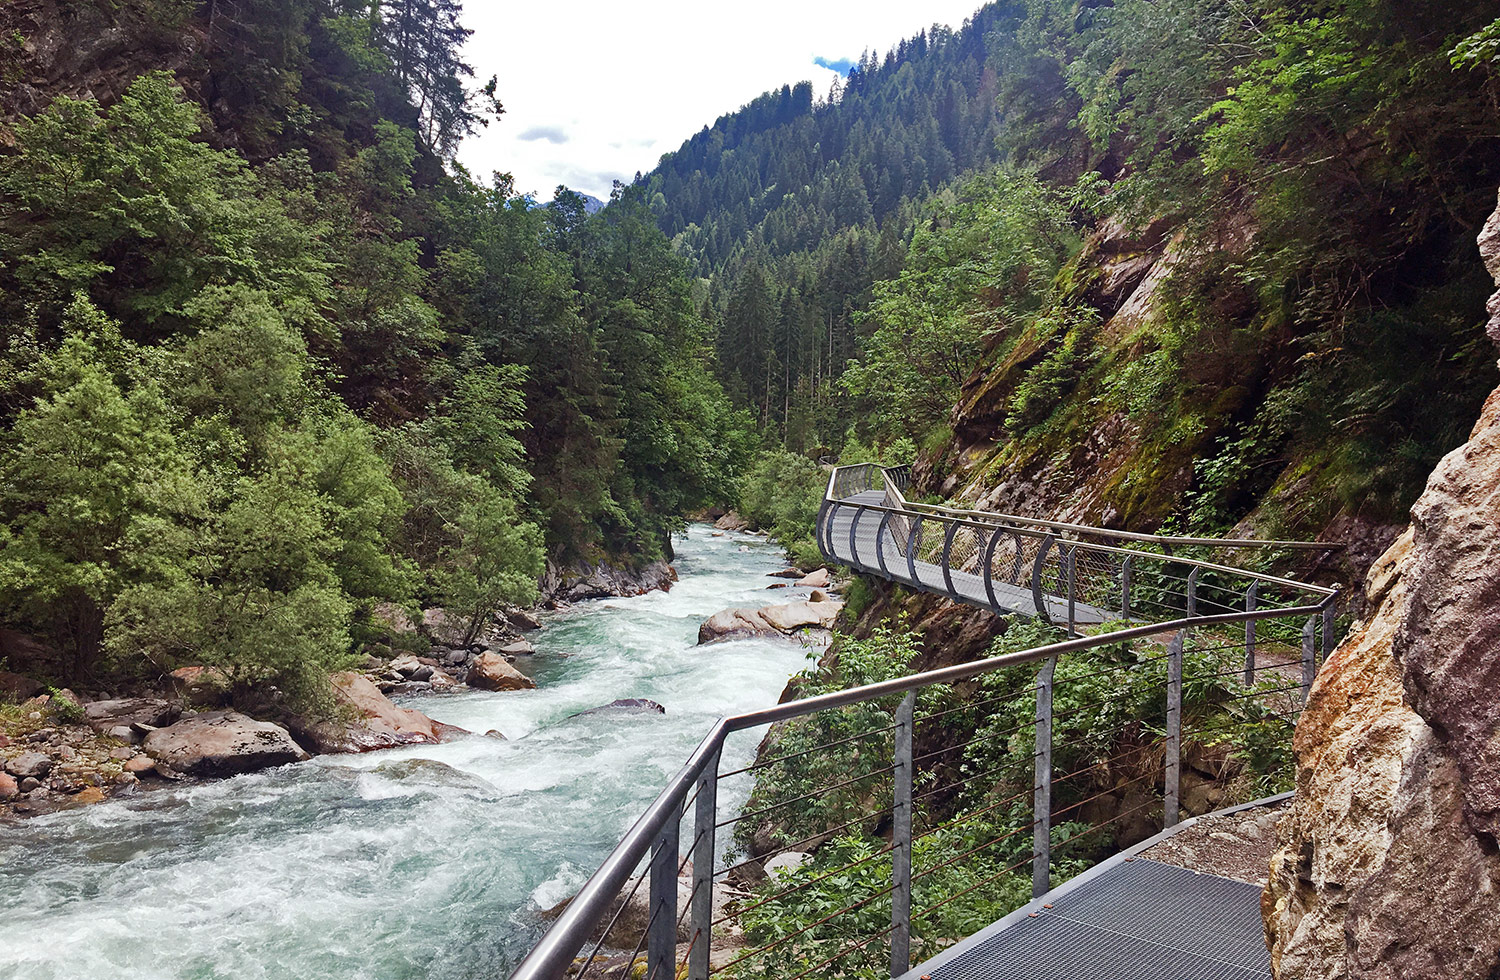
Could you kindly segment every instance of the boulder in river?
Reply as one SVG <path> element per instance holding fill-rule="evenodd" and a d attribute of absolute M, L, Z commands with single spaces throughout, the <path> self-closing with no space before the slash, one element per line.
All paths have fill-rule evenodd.
<path fill-rule="evenodd" d="M 767 577 L 790 579 L 801 579 L 805 574 L 802 570 L 795 567 L 789 566 L 785 568 L 774 572 L 767 573 Z"/>
<path fill-rule="evenodd" d="M 0 801 L 10 800 L 19 795 L 19 786 L 17 780 L 7 773 L 0 771 Z"/>
<path fill-rule="evenodd" d="M 512 627 L 521 631 L 534 631 L 542 628 L 542 623 L 531 611 L 512 607 L 504 612 L 504 620 Z"/>
<path fill-rule="evenodd" d="M 570 717 L 579 717 L 600 714 L 627 713 L 648 713 L 665 714 L 665 708 L 659 703 L 649 699 L 637 698 L 625 698 L 616 700 L 606 704 L 577 713 Z"/>
<path fill-rule="evenodd" d="M 176 772 L 202 776 L 227 776 L 305 760 L 309 756 L 281 726 L 268 722 L 257 721 L 230 709 L 204 713 L 148 733 L 142 745 L 149 754 Z"/>
<path fill-rule="evenodd" d="M 470 667 L 467 677 L 467 682 L 471 687 L 493 691 L 501 691 L 533 689 L 537 686 L 534 681 L 510 665 L 501 654 L 486 652 L 476 657 Z"/>
<path fill-rule="evenodd" d="M 797 602 L 754 609 L 736 608 L 726 609 L 715 614 L 699 628 L 699 645 L 733 638 L 785 636 L 806 628 L 830 629 L 844 604 L 836 601 Z"/>
<path fill-rule="evenodd" d="M 827 567 L 816 570 L 801 578 L 794 583 L 796 586 L 823 589 L 830 587 L 831 583 L 831 577 Z"/>
<path fill-rule="evenodd" d="M 125 698 L 90 702 L 84 706 L 85 721 L 97 731 L 107 733 L 117 727 L 129 727 L 140 725 L 158 728 L 167 726 L 178 720 L 182 713 L 181 704 L 163 699 L 145 698 Z"/>
<path fill-rule="evenodd" d="M 420 711 L 398 706 L 389 700 L 369 678 L 355 672 L 343 672 L 330 677 L 336 698 L 353 716 L 348 722 L 318 722 L 301 729 L 301 733 L 321 753 L 355 753 L 407 744 L 442 742 L 456 735 L 466 733 L 463 729 L 434 720 Z"/>
<path fill-rule="evenodd" d="M 529 656 L 535 654 L 535 648 L 530 642 L 524 639 L 519 639 L 500 647 L 498 651 L 501 655 L 508 657 L 523 656 Z"/>
<path fill-rule="evenodd" d="M 749 528 L 749 522 L 736 512 L 731 510 L 715 521 L 713 526 L 717 529 L 723 531 L 742 531 Z"/>

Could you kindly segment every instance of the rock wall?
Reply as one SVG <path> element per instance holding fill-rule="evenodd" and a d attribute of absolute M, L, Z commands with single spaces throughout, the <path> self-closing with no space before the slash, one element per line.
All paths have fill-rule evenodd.
<path fill-rule="evenodd" d="M 1500 392 L 1499 388 L 1489 397 L 1468 443 L 1443 458 L 1412 512 L 1413 525 L 1370 570 L 1366 593 L 1369 612 L 1321 670 L 1297 730 L 1297 800 L 1281 829 L 1281 843 L 1262 902 L 1274 974 L 1279 978 L 1334 978 L 1484 980 L 1500 977 L 1500 621 Z M 1500 285 L 1500 215 L 1498 208 L 1479 239 L 1484 260 Z M 1490 303 L 1489 335 L 1500 345 L 1499 291 Z"/>

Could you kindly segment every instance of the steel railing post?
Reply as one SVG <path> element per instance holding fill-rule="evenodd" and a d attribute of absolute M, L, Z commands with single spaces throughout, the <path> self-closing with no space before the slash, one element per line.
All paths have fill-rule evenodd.
<path fill-rule="evenodd" d="M 1050 625 L 1053 621 L 1047 607 L 1045 598 L 1041 586 L 1042 572 L 1047 555 L 1057 540 L 1053 534 L 1046 534 L 1038 551 L 1032 567 L 1031 588 L 1035 607 L 1040 618 Z"/>
<path fill-rule="evenodd" d="M 952 544 L 959 525 L 955 522 L 948 522 L 946 527 L 940 561 L 940 566 L 942 571 L 945 588 L 950 598 L 955 596 L 956 592 L 953 582 L 950 564 Z"/>
<path fill-rule="evenodd" d="M 1165 760 L 1163 830 L 1175 826 L 1179 821 L 1180 797 L 1182 692 L 1183 686 L 1183 652 L 1187 631 L 1183 629 L 1176 634 L 1169 645 L 1168 659 L 1167 714 Z"/>
<path fill-rule="evenodd" d="M 920 580 L 917 575 L 915 564 L 917 547 L 920 539 L 923 517 L 919 515 L 910 522 L 910 531 L 906 555 L 910 580 L 913 585 L 921 585 Z"/>
<path fill-rule="evenodd" d="M 1249 687 L 1254 685 L 1256 676 L 1256 620 L 1250 619 L 1245 622 L 1245 638 L 1244 685 Z M 1257 609 L 1258 593 L 1258 583 L 1253 582 L 1247 588 L 1244 607 L 1246 612 L 1253 612 Z"/>
<path fill-rule="evenodd" d="M 825 559 L 832 563 L 835 559 L 832 551 L 831 540 L 831 509 L 833 505 L 826 499 L 820 503 L 816 520 L 817 544 Z"/>
<path fill-rule="evenodd" d="M 1317 666 L 1315 640 L 1316 625 L 1318 621 L 1318 616 L 1309 616 L 1305 623 L 1302 632 L 1302 669 L 1301 692 L 1303 705 L 1305 706 L 1317 671 Z"/>
<path fill-rule="evenodd" d="M 1321 642 L 1322 661 L 1326 662 L 1333 651 L 1334 641 L 1336 610 L 1336 597 L 1330 597 L 1322 613 L 1321 636 Z"/>
<path fill-rule="evenodd" d="M 1052 657 L 1044 661 L 1039 669 L 1036 686 L 1034 810 L 1033 837 L 1033 897 L 1038 897 L 1050 890 L 1050 878 L 1053 688 L 1057 657 Z"/>
<path fill-rule="evenodd" d="M 1076 628 L 1076 566 L 1078 545 L 1075 544 L 1067 553 L 1066 562 L 1066 590 L 1068 617 L 1067 635 L 1071 638 L 1078 635 Z"/>
<path fill-rule="evenodd" d="M 890 574 L 887 568 L 884 552 L 884 540 L 890 522 L 891 514 L 887 511 L 882 517 L 876 531 L 876 550 L 877 564 L 883 577 L 889 578 Z"/>
<path fill-rule="evenodd" d="M 996 550 L 1002 538 L 1000 531 L 996 530 L 991 532 L 987 546 L 984 552 L 983 581 L 986 595 L 992 611 L 999 616 L 1002 612 L 994 587 L 993 562 Z"/>
<path fill-rule="evenodd" d="M 1197 610 L 1197 589 L 1199 577 L 1201 571 L 1201 567 L 1194 567 L 1188 576 L 1186 587 L 1186 618 L 1192 618 L 1198 615 Z"/>
<path fill-rule="evenodd" d="M 1121 607 L 1122 619 L 1128 624 L 1131 618 L 1130 611 L 1130 597 L 1132 581 L 1133 563 L 1133 557 L 1126 557 L 1123 562 L 1121 573 Z"/>
<path fill-rule="evenodd" d="M 905 694 L 895 714 L 894 749 L 894 800 L 892 834 L 892 895 L 890 965 L 891 977 L 895 978 L 910 970 L 910 935 L 912 835 L 913 751 L 915 691 Z"/>
<path fill-rule="evenodd" d="M 680 830 L 681 804 L 675 810 L 675 817 L 666 821 L 653 844 L 650 868 L 650 915 L 647 942 L 647 977 L 664 978 L 675 977 L 675 963 L 677 920 L 677 895 L 678 841 Z"/>
<path fill-rule="evenodd" d="M 717 815 L 717 789 L 720 753 L 716 751 L 699 777 L 696 788 L 693 856 L 694 888 L 691 904 L 692 935 L 688 967 L 688 980 L 709 980 L 712 937 L 714 863 L 716 849 L 715 830 Z"/>
<path fill-rule="evenodd" d="M 859 521 L 865 512 L 864 506 L 856 507 L 851 520 L 848 537 L 850 552 L 850 563 L 854 569 L 863 571 L 864 567 L 860 561 L 857 551 L 857 543 L 856 534 Z"/>

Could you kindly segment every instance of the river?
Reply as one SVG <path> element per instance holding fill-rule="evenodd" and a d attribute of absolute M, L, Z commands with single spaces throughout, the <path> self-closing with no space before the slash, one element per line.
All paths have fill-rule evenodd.
<path fill-rule="evenodd" d="M 806 664 L 807 651 L 795 643 L 744 639 L 695 650 L 698 624 L 721 607 L 784 601 L 791 590 L 768 591 L 766 573 L 782 565 L 779 549 L 761 539 L 694 526 L 677 542 L 680 582 L 668 593 L 586 602 L 548 617 L 543 630 L 531 635 L 539 653 L 518 664 L 539 682 L 535 691 L 496 693 L 471 691 L 404 702 L 478 734 L 497 728 L 506 741 L 477 734 L 443 744 L 329 758 L 217 782 L 164 789 L 0 827 L 0 977 L 30 980 L 163 980 L 169 978 L 332 980 L 339 978 L 465 980 L 505 977 L 540 933 L 536 910 L 566 898 L 586 879 L 718 716 L 773 703 L 788 677 Z M 625 696 L 649 698 L 665 705 L 667 714 L 574 714 Z M 748 761 L 755 741 L 748 734 L 726 749 L 725 768 Z"/>

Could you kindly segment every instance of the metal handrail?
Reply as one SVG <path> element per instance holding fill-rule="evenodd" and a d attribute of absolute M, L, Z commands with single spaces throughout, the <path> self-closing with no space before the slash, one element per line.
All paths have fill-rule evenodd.
<path fill-rule="evenodd" d="M 1242 612 L 1181 618 L 1066 640 L 1028 650 L 933 670 L 726 717 L 715 723 L 684 764 L 595 872 L 512 975 L 511 980 L 562 980 L 643 858 L 652 855 L 652 900 L 664 902 L 672 913 L 664 918 L 675 928 L 675 887 L 677 825 L 689 797 L 697 787 L 698 806 L 713 805 L 712 792 L 705 796 L 704 789 L 717 779 L 718 760 L 728 734 L 837 708 L 915 692 L 935 685 L 955 683 L 1009 667 L 1045 661 L 1079 651 L 1188 629 L 1277 618 L 1308 617 L 1309 625 L 1328 612 L 1333 600 L 1331 596 L 1322 603 L 1288 608 L 1263 608 Z M 712 842 L 700 835 L 695 847 L 695 876 L 713 877 Z M 703 937 L 702 951 L 690 967 L 690 976 L 707 976 L 707 937 Z M 1311 654 L 1310 641 L 1304 643 L 1304 665 Z M 1312 683 L 1304 668 L 1303 691 Z M 1174 645 L 1180 662 L 1180 631 Z M 1169 797 L 1169 816 L 1176 806 Z"/>
<path fill-rule="evenodd" d="M 1073 545 L 1094 552 L 1140 558 L 1156 559 L 1162 563 L 1230 574 L 1264 583 L 1299 589 L 1318 595 L 1330 596 L 1338 594 L 1338 589 L 1182 556 L 1160 554 L 1083 541 L 1068 542 Z M 1042 539 L 1050 536 L 1046 532 L 1023 527 L 1015 527 L 997 523 L 985 523 L 965 517 L 950 517 L 940 514 L 922 515 L 944 524 Z M 913 506 L 908 502 L 905 508 L 869 503 L 850 504 L 842 500 L 833 500 L 830 507 L 853 508 L 881 513 L 917 516 L 908 509 Z M 1189 539 L 1209 541 L 1214 539 Z"/>
<path fill-rule="evenodd" d="M 1338 550 L 1346 547 L 1344 543 L 1246 539 L 1212 538 L 1160 535 L 1101 528 L 1073 523 L 908 501 L 903 497 L 900 504 L 907 509 L 957 515 L 973 521 L 1011 525 L 1021 524 L 1078 534 L 1090 534 L 1173 547 L 1191 547 L 1256 548 L 1268 550 Z M 864 463 L 834 468 L 824 500 L 839 503 L 843 498 L 834 495 L 840 470 L 865 470 L 876 468 L 879 464 Z M 901 473 L 898 489 L 904 492 L 909 478 L 910 465 L 886 468 L 887 473 Z M 881 489 L 872 485 L 865 489 Z"/>

